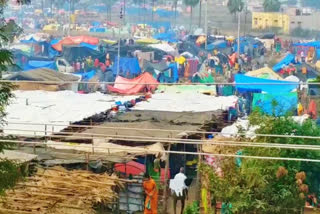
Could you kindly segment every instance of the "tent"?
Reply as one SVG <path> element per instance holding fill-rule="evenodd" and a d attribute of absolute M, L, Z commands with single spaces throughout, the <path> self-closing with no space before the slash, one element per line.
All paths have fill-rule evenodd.
<path fill-rule="evenodd" d="M 276 72 L 280 71 L 283 67 L 284 66 L 286 66 L 294 62 L 295 58 L 296 57 L 292 54 L 287 54 L 280 62 L 273 66 L 272 70 L 276 71 Z"/>
<path fill-rule="evenodd" d="M 264 79 L 277 80 L 283 80 L 283 78 L 268 67 L 266 67 L 253 71 L 248 72 L 244 75 L 248 76 L 260 78 Z"/>
<path fill-rule="evenodd" d="M 119 73 L 118 75 L 126 76 L 127 77 L 139 75 L 141 72 L 138 59 L 136 58 L 120 57 Z M 116 57 L 115 61 L 112 67 L 113 74 L 116 75 L 117 75 L 118 61 L 118 57 Z"/>
<path fill-rule="evenodd" d="M 150 47 L 161 50 L 169 54 L 173 54 L 175 53 L 175 49 L 171 46 L 169 44 L 163 43 L 161 44 L 152 44 L 148 46 Z"/>
<path fill-rule="evenodd" d="M 24 68 L 25 71 L 39 68 L 48 68 L 54 70 L 56 69 L 56 66 L 55 61 L 37 61 L 33 60 L 35 61 L 29 61 L 25 67 Z"/>
<path fill-rule="evenodd" d="M 172 42 L 172 43 L 177 42 L 176 35 L 174 32 L 169 32 L 167 33 L 160 33 L 153 36 L 153 38 L 159 40 L 163 41 Z"/>
<path fill-rule="evenodd" d="M 298 97 L 297 92 L 293 92 L 295 93 L 274 94 L 268 94 L 254 93 L 253 97 L 252 108 L 252 109 L 259 108 L 259 110 L 269 115 L 282 116 L 290 112 L 294 113 L 296 111 L 298 102 Z"/>
<path fill-rule="evenodd" d="M 38 68 L 40 69 L 36 69 L 23 72 L 19 72 L 10 76 L 4 79 L 8 80 L 12 80 L 27 81 L 78 81 L 79 79 L 79 77 L 69 74 L 65 74 L 46 68 Z"/>
<path fill-rule="evenodd" d="M 271 94 L 288 93 L 297 88 L 299 84 L 299 83 L 295 82 L 291 82 L 278 80 L 271 80 L 253 77 L 250 77 L 245 75 L 237 74 L 235 77 L 236 89 L 240 92 L 254 92 L 259 93 L 263 91 Z"/>
<path fill-rule="evenodd" d="M 129 95 L 131 94 L 135 94 L 146 91 L 152 91 L 156 89 L 159 83 L 154 79 L 150 73 L 146 72 L 133 79 L 127 79 L 120 76 L 117 77 L 115 81 L 115 85 L 113 87 L 108 85 L 108 90 L 112 92 Z"/>
<path fill-rule="evenodd" d="M 66 45 L 78 45 L 82 43 L 85 43 L 93 45 L 98 45 L 99 43 L 99 39 L 94 37 L 86 36 L 75 36 L 73 37 L 69 36 L 71 37 L 66 37 L 58 42 L 57 44 L 52 45 L 53 48 L 58 51 L 62 51 L 63 46 Z"/>
<path fill-rule="evenodd" d="M 156 44 L 160 42 L 161 41 L 151 38 L 145 38 L 137 40 L 136 39 L 136 43 L 141 44 Z"/>
<path fill-rule="evenodd" d="M 215 49 L 222 49 L 227 48 L 227 42 L 223 40 L 218 40 L 208 45 L 207 48 L 208 51 L 211 51 Z"/>
<path fill-rule="evenodd" d="M 86 46 L 65 46 L 62 55 L 63 59 L 64 58 L 70 63 L 74 62 L 78 59 L 80 58 L 81 59 L 86 58 L 89 56 L 91 56 L 93 60 L 97 58 L 98 59 L 101 61 L 104 61 L 105 59 L 105 54 L 101 53 L 98 51 Z"/>

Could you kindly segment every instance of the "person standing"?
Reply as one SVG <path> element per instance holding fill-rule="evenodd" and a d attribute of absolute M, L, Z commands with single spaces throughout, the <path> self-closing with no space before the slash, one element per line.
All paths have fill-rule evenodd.
<path fill-rule="evenodd" d="M 158 194 L 156 185 L 155 181 L 151 178 L 149 174 L 146 173 L 144 177 L 143 186 L 143 187 L 145 191 L 146 197 L 144 210 L 144 214 L 157 214 L 158 204 Z"/>

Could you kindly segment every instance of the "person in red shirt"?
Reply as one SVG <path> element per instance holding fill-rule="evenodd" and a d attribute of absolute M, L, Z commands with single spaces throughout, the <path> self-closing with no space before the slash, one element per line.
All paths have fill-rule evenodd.
<path fill-rule="evenodd" d="M 94 62 L 94 67 L 97 68 L 98 68 L 100 62 L 98 61 L 100 60 L 96 58 Z"/>

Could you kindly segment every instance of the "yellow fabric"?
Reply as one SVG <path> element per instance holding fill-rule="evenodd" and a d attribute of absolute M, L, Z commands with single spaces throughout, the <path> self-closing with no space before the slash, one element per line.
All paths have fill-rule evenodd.
<path fill-rule="evenodd" d="M 49 31 L 58 30 L 58 29 L 60 25 L 56 24 L 48 24 L 50 25 L 45 25 L 43 28 L 44 31 Z"/>
<path fill-rule="evenodd" d="M 316 66 L 317 70 L 320 70 L 320 60 L 316 62 Z"/>
<path fill-rule="evenodd" d="M 207 189 L 203 188 L 201 190 L 201 194 L 202 204 L 204 209 L 204 213 L 206 214 L 208 213 L 208 209 L 207 194 Z"/>
<path fill-rule="evenodd" d="M 297 108 L 298 116 L 301 116 L 303 113 L 303 107 L 301 103 L 299 103 Z"/>
<path fill-rule="evenodd" d="M 238 70 L 239 68 L 239 64 L 237 63 L 235 63 L 235 70 Z"/>
<path fill-rule="evenodd" d="M 110 45 L 115 44 L 118 42 L 116 41 L 104 39 L 101 40 L 108 44 L 112 44 Z"/>
<path fill-rule="evenodd" d="M 155 44 L 159 43 L 159 40 L 158 40 L 151 38 L 142 38 L 144 39 L 140 39 L 136 41 L 136 43 L 143 44 Z"/>
<path fill-rule="evenodd" d="M 175 60 L 177 63 L 181 65 L 182 64 L 184 64 L 186 60 L 185 57 L 181 56 L 179 58 L 178 56 Z"/>
<path fill-rule="evenodd" d="M 206 36 L 199 36 L 197 40 L 196 41 L 197 44 L 201 44 L 205 43 L 206 39 Z"/>

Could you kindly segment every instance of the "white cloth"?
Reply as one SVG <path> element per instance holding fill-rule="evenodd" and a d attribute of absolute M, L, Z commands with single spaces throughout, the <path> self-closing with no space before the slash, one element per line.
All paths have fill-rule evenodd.
<path fill-rule="evenodd" d="M 182 173 L 179 173 L 174 177 L 175 178 L 170 180 L 169 188 L 176 193 L 177 196 L 183 196 L 183 190 L 188 188 L 187 187 L 185 184 L 185 180 L 188 178 Z"/>

